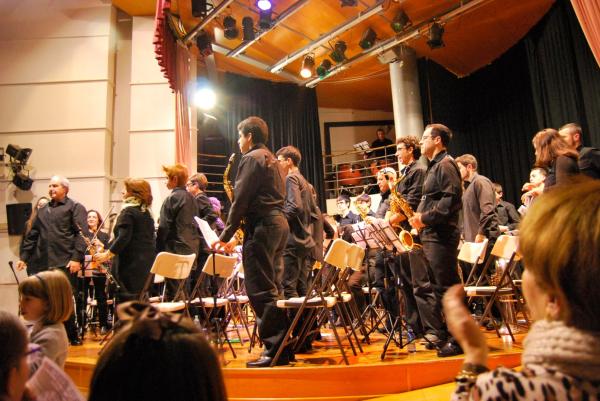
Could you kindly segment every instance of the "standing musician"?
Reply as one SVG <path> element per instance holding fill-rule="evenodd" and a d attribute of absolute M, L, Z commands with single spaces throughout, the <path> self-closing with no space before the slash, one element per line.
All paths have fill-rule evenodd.
<path fill-rule="evenodd" d="M 443 295 L 450 286 L 460 283 L 457 267 L 458 246 L 460 238 L 459 221 L 459 214 L 462 207 L 462 185 L 460 172 L 454 160 L 447 152 L 447 147 L 452 138 L 452 133 L 449 128 L 441 124 L 431 124 L 426 127 L 420 140 L 421 151 L 430 161 L 424 181 L 422 199 L 415 214 L 409 220 L 411 226 L 420 231 L 420 238 L 430 280 L 436 296 L 435 315 L 441 314 L 441 303 Z M 439 347 L 438 356 L 443 357 L 461 354 L 462 350 L 458 344 L 450 338 L 445 323 L 441 322 L 434 322 L 436 329 L 435 337 L 428 338 Z"/>
<path fill-rule="evenodd" d="M 275 157 L 265 145 L 268 139 L 268 126 L 261 118 L 252 116 L 238 123 L 238 143 L 242 156 L 238 169 L 234 191 L 234 199 L 230 209 L 226 225 L 219 241 L 211 244 L 211 248 L 231 253 L 236 245 L 234 234 L 244 218 L 244 239 L 242 257 L 245 274 L 245 285 L 252 306 L 256 314 L 259 335 L 265 347 L 263 354 L 258 360 L 247 362 L 247 367 L 268 367 L 284 339 L 288 327 L 288 323 L 285 311 L 277 308 L 278 290 L 281 284 L 277 269 L 287 241 L 289 226 L 283 212 L 285 197 L 285 175 Z M 288 364 L 293 354 L 287 349 L 277 361 L 278 365 Z"/>
<path fill-rule="evenodd" d="M 49 194 L 51 201 L 39 210 L 29 232 L 23 240 L 17 270 L 23 270 L 35 254 L 39 265 L 49 269 L 59 269 L 67 275 L 71 283 L 74 294 L 77 294 L 77 282 L 76 273 L 81 270 L 81 265 L 83 261 L 86 245 L 79 234 L 79 227 L 82 227 L 83 234 L 89 237 L 86 220 L 86 210 L 84 206 L 68 197 L 70 183 L 67 178 L 60 176 L 52 176 L 49 185 Z M 78 335 L 77 330 L 75 312 L 64 323 L 71 345 L 82 345 L 81 340 Z"/>

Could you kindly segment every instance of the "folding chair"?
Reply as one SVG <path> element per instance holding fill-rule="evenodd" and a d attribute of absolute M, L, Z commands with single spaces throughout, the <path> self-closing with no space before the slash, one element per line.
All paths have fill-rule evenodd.
<path fill-rule="evenodd" d="M 184 310 L 184 313 L 189 317 L 188 303 L 189 297 L 185 285 L 187 279 L 190 273 L 196 256 L 195 254 L 187 255 L 181 255 L 165 252 L 160 252 L 155 259 L 140 296 L 140 302 L 149 302 L 148 293 L 150 286 L 154 280 L 155 275 L 159 275 L 165 278 L 179 280 L 179 284 L 173 300 L 166 302 L 164 298 L 151 304 L 162 312 L 172 312 Z"/>
<path fill-rule="evenodd" d="M 476 276 L 477 267 L 484 262 L 488 243 L 488 239 L 483 240 L 485 241 L 479 243 L 473 242 L 463 242 L 458 255 L 458 260 L 467 263 L 471 265 L 471 269 L 468 277 L 464 284 L 466 287 L 474 284 L 478 281 L 478 276 Z"/>

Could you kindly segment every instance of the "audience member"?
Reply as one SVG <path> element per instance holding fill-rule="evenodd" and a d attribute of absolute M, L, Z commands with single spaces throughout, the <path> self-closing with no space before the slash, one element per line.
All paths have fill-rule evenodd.
<path fill-rule="evenodd" d="M 29 367 L 27 362 L 28 342 L 26 329 L 18 317 L 8 312 L 0 310 L 0 400 L 15 401 L 22 401 L 25 390 L 26 384 L 29 377 Z"/>
<path fill-rule="evenodd" d="M 498 219 L 499 229 L 501 233 L 504 233 L 516 230 L 520 221 L 520 216 L 513 204 L 503 200 L 503 187 L 498 183 L 493 183 L 494 190 L 496 197 L 496 214 Z"/>

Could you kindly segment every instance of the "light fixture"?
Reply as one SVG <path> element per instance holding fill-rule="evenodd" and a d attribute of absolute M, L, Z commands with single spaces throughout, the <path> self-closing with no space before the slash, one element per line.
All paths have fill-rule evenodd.
<path fill-rule="evenodd" d="M 262 30 L 267 30 L 271 28 L 272 22 L 272 11 L 269 7 L 269 9 L 263 10 L 259 10 L 259 28 Z"/>
<path fill-rule="evenodd" d="M 255 39 L 254 24 L 254 22 L 251 17 L 247 16 L 242 19 L 243 35 L 243 41 L 251 41 Z"/>
<path fill-rule="evenodd" d="M 23 169 L 22 171 L 16 172 L 14 174 L 12 179 L 12 183 L 18 188 L 26 191 L 31 189 L 33 182 L 33 180 L 29 177 L 28 173 L 25 173 Z"/>
<path fill-rule="evenodd" d="M 435 49 L 440 48 L 445 46 L 442 38 L 444 31 L 444 29 L 442 25 L 436 22 L 431 25 L 429 32 L 429 39 L 427 43 L 431 49 Z"/>
<path fill-rule="evenodd" d="M 324 78 L 328 73 L 332 65 L 331 61 L 328 59 L 324 59 L 316 70 L 317 74 L 320 78 Z"/>
<path fill-rule="evenodd" d="M 341 0 L 341 7 L 349 6 L 353 7 L 357 5 L 358 1 L 356 0 Z"/>
<path fill-rule="evenodd" d="M 334 62 L 339 63 L 343 62 L 346 58 L 345 53 L 347 46 L 345 42 L 340 40 L 336 42 L 334 46 L 334 50 L 330 53 L 330 57 Z"/>
<path fill-rule="evenodd" d="M 197 89 L 193 96 L 193 102 L 195 106 L 203 110 L 209 110 L 213 108 L 216 104 L 217 99 L 216 94 L 212 88 L 208 87 L 203 87 L 198 89 Z"/>
<path fill-rule="evenodd" d="M 300 76 L 303 78 L 310 78 L 313 74 L 313 69 L 315 64 L 314 57 L 310 54 L 305 56 L 303 61 L 301 70 L 300 71 Z"/>
<path fill-rule="evenodd" d="M 397 33 L 401 32 L 408 27 L 412 25 L 411 21 L 407 15 L 403 10 L 399 10 L 399 11 L 394 18 L 391 24 L 391 28 Z"/>
<path fill-rule="evenodd" d="M 29 177 L 29 173 L 25 170 L 25 166 L 32 152 L 32 148 L 22 148 L 16 145 L 9 144 L 6 149 L 6 153 L 10 158 L 8 166 L 10 167 L 13 174 L 12 183 L 18 188 L 24 190 L 29 190 L 33 184 L 33 180 Z"/>
<path fill-rule="evenodd" d="M 29 148 L 22 148 L 16 145 L 9 144 L 6 149 L 6 153 L 12 158 L 11 162 L 12 161 L 22 165 L 26 164 L 33 150 Z"/>
<path fill-rule="evenodd" d="M 259 9 L 264 11 L 271 10 L 272 6 L 272 4 L 270 0 L 258 0 L 256 3 L 256 4 Z"/>
<path fill-rule="evenodd" d="M 211 55 L 213 53 L 212 48 L 212 40 L 210 36 L 206 31 L 202 30 L 196 37 L 196 45 L 202 56 L 206 57 Z"/>
<path fill-rule="evenodd" d="M 359 43 L 360 47 L 365 50 L 371 48 L 374 44 L 376 39 L 376 35 L 375 31 L 371 28 L 369 27 L 364 33 Z"/>
<path fill-rule="evenodd" d="M 192 0 L 191 2 L 192 14 L 193 17 L 198 18 L 204 17 L 207 13 L 207 0 Z"/>
<path fill-rule="evenodd" d="M 225 38 L 230 39 L 234 39 L 238 37 L 239 33 L 239 31 L 236 25 L 236 19 L 231 16 L 227 16 L 223 19 L 224 33 Z"/>

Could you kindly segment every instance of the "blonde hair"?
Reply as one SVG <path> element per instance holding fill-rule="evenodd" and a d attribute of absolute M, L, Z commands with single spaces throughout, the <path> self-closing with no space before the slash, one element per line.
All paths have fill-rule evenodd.
<path fill-rule="evenodd" d="M 45 324 L 52 324 L 67 321 L 74 310 L 71 285 L 65 273 L 58 270 L 50 270 L 38 273 L 23 280 L 19 285 L 19 292 L 20 296 L 30 296 L 44 300 L 47 304 L 47 310 L 43 320 Z"/>
<path fill-rule="evenodd" d="M 176 184 L 178 187 L 185 186 L 188 179 L 188 170 L 186 166 L 180 164 L 176 164 L 171 166 L 162 166 L 162 169 L 169 179 L 176 177 Z"/>
<path fill-rule="evenodd" d="M 540 287 L 559 296 L 565 305 L 565 322 L 582 330 L 600 331 L 600 294 L 597 290 L 597 280 L 600 275 L 600 181 L 583 178 L 577 178 L 572 185 L 557 187 L 539 197 L 528 212 L 520 227 L 519 249 L 526 267 L 531 273 Z"/>

